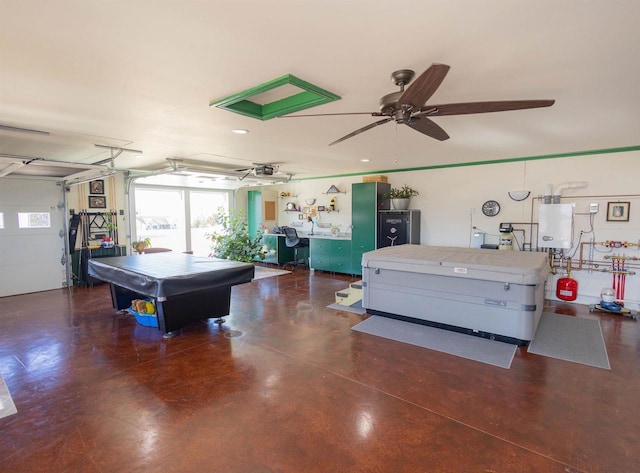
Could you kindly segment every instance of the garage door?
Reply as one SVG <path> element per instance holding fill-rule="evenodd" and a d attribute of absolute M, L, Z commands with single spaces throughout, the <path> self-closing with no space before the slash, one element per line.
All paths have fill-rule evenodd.
<path fill-rule="evenodd" d="M 11 178 L 0 178 L 0 297 L 5 296 L 62 288 L 66 280 L 64 258 L 65 253 L 64 226 L 63 190 L 54 180 Z"/>

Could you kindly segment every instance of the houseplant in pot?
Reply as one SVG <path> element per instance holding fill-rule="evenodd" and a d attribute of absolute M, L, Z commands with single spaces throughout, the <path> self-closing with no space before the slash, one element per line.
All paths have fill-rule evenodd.
<path fill-rule="evenodd" d="M 409 208 L 410 199 L 411 197 L 419 195 L 419 192 L 409 187 L 406 184 L 399 188 L 394 187 L 389 190 L 388 196 L 391 200 L 392 207 L 396 210 L 405 210 Z"/>
<path fill-rule="evenodd" d="M 131 244 L 132 249 L 136 252 L 140 254 L 143 252 L 145 248 L 151 247 L 151 241 L 149 237 L 147 237 L 137 241 L 133 241 Z"/>

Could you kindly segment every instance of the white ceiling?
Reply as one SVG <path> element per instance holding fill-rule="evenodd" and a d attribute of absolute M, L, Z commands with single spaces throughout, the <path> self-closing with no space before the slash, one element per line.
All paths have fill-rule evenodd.
<path fill-rule="evenodd" d="M 116 168 L 155 169 L 167 166 L 167 158 L 200 161 L 234 169 L 258 163 L 279 163 L 279 169 L 297 178 L 358 173 L 637 146 L 640 126 L 640 27 L 640 2 L 634 0 L 551 1 L 547 0 L 444 0 L 386 1 L 332 0 L 208 1 L 0 0 L 0 124 L 46 131 L 49 135 L 0 130 L 0 154 L 93 164 L 110 157 L 111 151 L 93 145 L 99 144 L 143 151 L 143 157 L 124 151 L 114 161 Z M 519 111 L 433 118 L 452 138 L 441 142 L 391 122 L 333 146 L 327 144 L 380 118 L 365 115 L 259 120 L 211 107 L 209 103 L 289 73 L 338 95 L 343 99 L 299 113 L 375 112 L 381 96 L 398 90 L 389 78 L 393 70 L 408 68 L 420 73 L 433 63 L 449 64 L 452 70 L 428 103 L 526 99 L 556 99 L 553 107 Z M 243 136 L 231 133 L 237 127 L 251 131 Z"/>

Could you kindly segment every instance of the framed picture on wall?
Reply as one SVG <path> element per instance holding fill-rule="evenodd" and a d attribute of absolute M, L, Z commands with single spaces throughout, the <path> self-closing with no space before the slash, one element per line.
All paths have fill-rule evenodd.
<path fill-rule="evenodd" d="M 88 197 L 89 201 L 89 208 L 106 208 L 106 198 L 103 196 L 90 196 Z"/>
<path fill-rule="evenodd" d="M 104 194 L 104 180 L 94 180 L 89 183 L 90 194 Z"/>
<path fill-rule="evenodd" d="M 628 222 L 629 220 L 630 202 L 607 202 L 607 221 L 619 221 Z"/>

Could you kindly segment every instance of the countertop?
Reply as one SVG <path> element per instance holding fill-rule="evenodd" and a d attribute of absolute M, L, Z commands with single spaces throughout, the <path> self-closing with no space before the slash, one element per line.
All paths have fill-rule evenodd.
<path fill-rule="evenodd" d="M 312 234 L 306 232 L 298 231 L 297 233 L 299 238 L 320 239 L 343 240 L 347 241 L 351 241 L 351 233 L 339 233 L 336 235 L 334 235 L 329 232 L 320 232 L 316 231 Z M 281 237 L 286 237 L 282 234 L 264 233 L 267 235 L 273 235 Z"/>

